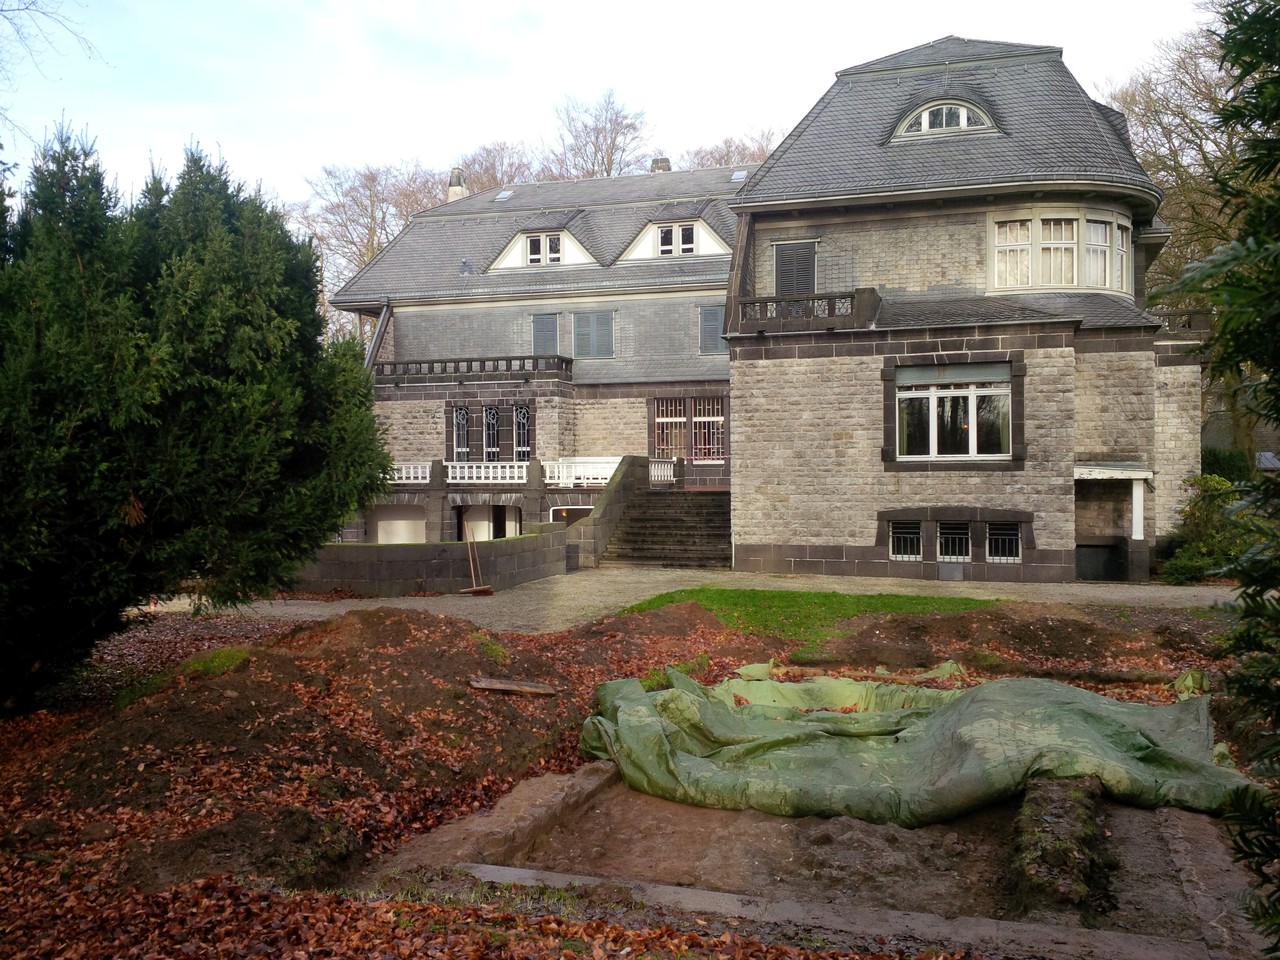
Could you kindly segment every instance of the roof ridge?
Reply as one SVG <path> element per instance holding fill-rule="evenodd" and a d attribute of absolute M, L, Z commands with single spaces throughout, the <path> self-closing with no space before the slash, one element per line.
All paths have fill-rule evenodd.
<path fill-rule="evenodd" d="M 949 63 L 1002 59 L 1014 59 L 1051 54 L 1061 58 L 1062 48 L 1049 45 L 1034 45 L 949 35 L 892 54 L 846 68 L 835 73 L 837 77 L 937 66 Z M 950 55 L 939 53 L 936 57 L 920 59 L 919 53 L 941 48 L 945 44 L 957 49 Z M 965 52 L 960 45 L 974 45 L 975 51 Z M 978 52 L 977 47 L 987 48 Z"/>

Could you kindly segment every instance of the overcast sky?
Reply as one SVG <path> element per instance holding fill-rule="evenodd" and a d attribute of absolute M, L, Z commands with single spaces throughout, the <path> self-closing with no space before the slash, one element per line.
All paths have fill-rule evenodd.
<path fill-rule="evenodd" d="M 153 163 L 173 177 L 189 144 L 226 161 L 234 177 L 283 202 L 304 200 L 323 166 L 384 165 L 416 160 L 427 168 L 446 169 L 460 156 L 494 140 L 523 141 L 536 148 L 556 130 L 555 108 L 571 96 L 590 103 L 610 88 L 629 109 L 645 111 L 651 146 L 674 158 L 686 150 L 766 128 L 785 135 L 829 86 L 838 70 L 952 34 L 970 38 L 1057 46 L 1084 88 L 1097 98 L 1154 59 L 1158 42 L 1175 38 L 1207 19 L 1192 0 L 1075 0 L 1071 3 L 845 0 L 630 2 L 438 2 L 434 0 L 220 0 L 216 3 L 143 0 L 62 0 L 62 7 L 97 52 L 88 57 L 72 39 L 54 34 L 57 48 L 15 68 L 15 83 L 0 98 L 16 128 L 3 131 L 3 159 L 18 162 L 22 180 L 35 147 L 60 123 L 95 139 L 105 168 L 127 199 L 145 179 Z"/>

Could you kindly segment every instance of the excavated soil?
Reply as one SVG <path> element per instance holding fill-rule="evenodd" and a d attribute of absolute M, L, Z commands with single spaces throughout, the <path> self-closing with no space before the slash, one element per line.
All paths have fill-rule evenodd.
<path fill-rule="evenodd" d="M 603 619 L 557 635 L 500 635 L 436 614 L 386 609 L 362 611 L 280 635 L 250 623 L 239 640 L 251 654 L 243 667 L 217 677 L 182 676 L 125 710 L 43 719 L 42 747 L 29 749 L 30 726 L 0 727 L 0 788 L 10 824 L 0 835 L 0 850 L 25 865 L 9 880 L 36 898 L 0 906 L 0 927 L 20 931 L 41 924 L 40 884 L 139 885 L 151 889 L 217 872 L 266 885 L 329 887 L 371 881 L 403 843 L 462 817 L 479 823 L 518 780 L 544 771 L 568 774 L 577 765 L 576 736 L 598 682 L 704 656 L 703 682 L 714 682 L 738 665 L 785 655 L 778 641 L 731 634 L 700 606 L 684 604 L 647 613 Z M 510 864 L 628 881 L 637 879 L 771 898 L 1106 929 L 1205 942 L 1217 937 L 1214 956 L 1243 956 L 1243 924 L 1230 898 L 1244 885 L 1216 821 L 1180 811 L 1141 811 L 1104 802 L 1098 811 L 1112 864 L 1088 905 L 1029 906 L 1010 867 L 1017 803 L 990 808 L 948 824 L 908 830 L 842 818 L 793 820 L 680 806 L 614 785 L 550 828 Z M 1050 675 L 1117 696 L 1154 702 L 1172 696 L 1161 686 L 1186 669 L 1219 670 L 1213 640 L 1231 626 L 1227 615 L 1205 611 L 1006 603 L 990 610 L 954 615 L 861 617 L 848 623 L 816 660 L 828 671 L 910 670 L 953 657 L 979 676 Z M 583 906 L 589 914 L 623 918 L 629 925 L 692 922 L 667 910 L 611 901 Z M 404 863 L 397 869 L 454 896 L 460 882 L 443 859 Z M 535 697 L 475 690 L 468 681 L 477 676 L 553 685 L 557 696 Z M 152 667 L 165 657 L 146 647 L 148 622 L 114 643 Z M 801 942 L 811 931 L 764 931 L 781 942 Z M 1219 738 L 1249 737 L 1223 725 Z"/>

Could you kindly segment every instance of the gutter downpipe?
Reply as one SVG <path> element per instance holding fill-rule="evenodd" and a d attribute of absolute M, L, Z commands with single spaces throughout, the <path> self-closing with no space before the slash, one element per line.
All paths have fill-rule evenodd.
<path fill-rule="evenodd" d="M 365 365 L 366 370 L 372 370 L 374 361 L 379 353 L 391 315 L 389 300 L 384 298 L 382 304 L 382 309 L 366 354 Z"/>

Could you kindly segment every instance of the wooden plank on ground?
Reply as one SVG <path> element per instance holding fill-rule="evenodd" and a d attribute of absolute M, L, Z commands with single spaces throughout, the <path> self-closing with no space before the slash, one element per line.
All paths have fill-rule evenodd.
<path fill-rule="evenodd" d="M 552 696 L 558 693 L 556 688 L 548 684 L 536 682 L 502 679 L 478 676 L 470 679 L 469 683 L 473 688 L 525 694 L 531 695 Z"/>

